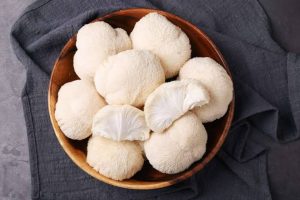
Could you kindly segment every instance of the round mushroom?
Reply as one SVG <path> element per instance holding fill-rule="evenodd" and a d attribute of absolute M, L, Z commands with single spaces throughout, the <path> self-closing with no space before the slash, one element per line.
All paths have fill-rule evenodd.
<path fill-rule="evenodd" d="M 77 49 L 91 49 L 95 47 L 99 47 L 103 48 L 103 51 L 108 53 L 111 52 L 121 51 L 132 48 L 131 47 L 131 41 L 126 31 L 120 28 L 115 29 L 107 23 L 103 21 L 97 21 L 99 22 L 94 22 L 87 24 L 80 28 L 77 34 L 77 36 L 76 45 Z"/>
<path fill-rule="evenodd" d="M 220 118 L 226 114 L 229 104 L 232 100 L 233 96 L 233 84 L 231 79 L 224 68 L 214 60 L 208 57 L 197 57 L 187 61 L 181 69 L 179 75 L 179 80 L 186 79 L 196 79 L 202 83 L 209 93 L 210 97 L 210 102 L 205 105 L 200 107 L 196 107 L 194 110 L 197 115 L 203 123 L 210 122 Z"/>
<path fill-rule="evenodd" d="M 109 57 L 108 60 L 101 65 L 96 72 L 94 81 L 98 92 L 102 95 L 109 104 L 115 104 L 119 105 L 128 104 L 137 107 L 142 107 L 149 94 L 156 88 L 165 81 L 165 76 L 159 60 L 154 54 L 149 51 L 143 50 L 128 50 L 119 53 L 116 55 Z"/>
<path fill-rule="evenodd" d="M 140 145 L 135 142 L 127 141 L 118 142 L 110 140 L 100 136 L 92 136 L 89 140 L 87 148 L 87 163 L 96 170 L 96 171 L 105 176 L 115 180 L 122 180 L 130 178 L 137 172 L 142 168 L 144 161 Z"/>
<path fill-rule="evenodd" d="M 134 49 L 143 49 L 150 50 L 160 58 L 163 67 L 166 75 L 166 78 L 170 78 L 176 76 L 183 65 L 191 56 L 191 47 L 189 39 L 185 33 L 178 27 L 173 24 L 165 17 L 159 14 L 154 12 L 146 15 L 138 21 L 135 25 L 133 30 L 130 35 L 132 43 Z"/>
<path fill-rule="evenodd" d="M 145 154 L 151 165 L 157 170 L 163 173 L 172 174 L 178 173 L 186 169 L 194 162 L 202 158 L 206 150 L 207 137 L 207 133 L 204 127 L 195 114 L 189 111 L 187 113 L 173 123 L 172 126 L 162 133 L 152 133 L 149 139 L 144 142 L 144 148 Z"/>
<path fill-rule="evenodd" d="M 89 82 L 81 80 L 77 80 L 65 84 L 61 87 L 58 93 L 58 99 L 56 105 L 55 113 L 55 117 L 63 133 L 69 138 L 75 140 L 81 140 L 86 138 L 91 135 L 92 122 L 94 114 L 106 104 L 104 100 L 97 92 L 93 85 Z"/>
<path fill-rule="evenodd" d="M 209 96 L 206 90 L 199 81 L 191 79 L 187 80 L 173 81 L 165 83 L 161 85 L 152 92 L 148 97 L 145 103 L 144 110 L 147 123 L 151 130 L 155 132 L 161 132 L 170 126 L 177 119 L 183 115 L 189 110 L 207 104 L 209 101 Z"/>
<path fill-rule="evenodd" d="M 93 81 L 94 75 L 97 69 L 103 61 L 107 59 L 109 56 L 114 55 L 122 51 L 127 50 L 132 48 L 131 41 L 126 31 L 120 28 L 115 29 L 105 22 L 101 21 L 102 22 L 95 22 L 85 25 L 78 31 L 76 45 L 78 50 L 74 56 L 74 69 L 76 74 L 82 79 L 90 81 Z"/>

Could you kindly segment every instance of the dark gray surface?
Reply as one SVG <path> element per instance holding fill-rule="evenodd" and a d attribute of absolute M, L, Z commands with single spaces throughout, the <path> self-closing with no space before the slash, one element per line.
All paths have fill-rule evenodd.
<path fill-rule="evenodd" d="M 288 51 L 293 52 L 300 53 L 300 0 L 260 0 L 261 3 L 269 17 L 271 21 L 273 33 L 273 36 L 278 42 L 282 47 Z"/>
<path fill-rule="evenodd" d="M 21 100 L 21 91 L 25 82 L 25 71 L 24 67 L 16 58 L 10 46 L 9 33 L 12 25 L 25 7 L 34 1 L 32 0 L 1 0 L 0 3 L 0 80 L 0 159 L 0 200 L 25 200 L 30 198 L 30 179 L 28 157 L 28 148 L 26 131 Z"/>
<path fill-rule="evenodd" d="M 24 82 L 24 71 L 23 67 L 15 58 L 9 46 L 9 37 L 8 35 L 10 27 L 23 8 L 32 1 L 30 0 L 0 0 L 0 6 L 1 10 L 0 15 L 1 30 L 0 41 L 0 64 L 1 68 L 0 75 L 0 87 L 1 91 L 0 104 L 1 113 L 0 116 L 0 163 L 0 199 L 29 199 L 30 193 L 30 185 L 27 141 L 25 131 L 24 122 L 20 100 L 20 92 Z M 271 148 L 268 155 L 269 173 L 271 188 L 273 199 L 292 200 L 300 199 L 299 184 L 300 186 L 300 175 L 299 171 L 300 165 L 299 156 L 294 156 L 300 154 L 300 146 L 299 141 L 286 144 L 275 144 L 271 139 L 265 138 L 266 142 Z M 291 4 L 287 3 L 281 5 L 282 0 L 273 1 L 261 0 L 265 8 L 272 20 L 275 28 L 274 38 L 281 37 L 280 42 L 281 46 L 292 51 L 299 52 L 299 26 L 294 26 L 299 23 L 300 16 L 299 12 L 290 11 L 297 8 L 296 4 Z"/>
<path fill-rule="evenodd" d="M 293 199 L 295 200 L 300 199 L 300 192 L 299 188 L 300 184 L 300 171 L 299 173 L 300 165 L 300 140 L 286 144 L 278 144 L 271 140 L 269 140 L 269 145 L 271 148 L 268 154 L 268 171 L 273 200 L 288 200 Z M 272 28 L 272 34 L 276 41 L 285 49 L 292 52 L 300 53 L 300 0 L 259 0 L 269 17 Z"/>

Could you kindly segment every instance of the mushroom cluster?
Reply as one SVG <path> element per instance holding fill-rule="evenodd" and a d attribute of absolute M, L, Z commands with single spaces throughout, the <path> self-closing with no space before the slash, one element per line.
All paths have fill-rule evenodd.
<path fill-rule="evenodd" d="M 203 123 L 211 122 L 224 116 L 233 97 L 233 85 L 229 76 L 222 66 L 212 59 L 207 57 L 197 57 L 191 58 L 191 45 L 188 37 L 180 28 L 173 24 L 165 17 L 157 13 L 153 12 L 140 19 L 135 25 L 129 36 L 125 30 L 118 28 L 114 28 L 104 22 L 94 22 L 83 26 L 78 32 L 76 45 L 77 50 L 74 56 L 74 70 L 80 79 L 65 84 L 59 90 L 55 113 L 56 120 L 65 136 L 74 140 L 80 140 L 88 138 L 87 153 L 87 163 L 101 174 L 112 179 L 121 180 L 130 178 L 143 168 L 144 159 L 148 159 L 153 168 L 163 173 L 172 174 L 181 172 L 190 167 L 192 163 L 201 159 L 205 153 L 208 136 Z"/>

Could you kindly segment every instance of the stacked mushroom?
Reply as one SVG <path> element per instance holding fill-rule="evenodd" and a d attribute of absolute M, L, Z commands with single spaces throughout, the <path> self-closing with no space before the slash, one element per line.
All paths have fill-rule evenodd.
<path fill-rule="evenodd" d="M 163 16 L 156 13 L 150 13 L 139 20 L 136 24 L 129 37 L 125 31 L 119 28 L 115 29 L 105 22 L 96 22 L 82 26 L 77 35 L 77 51 L 74 57 L 74 70 L 80 79 L 66 84 L 60 89 L 56 106 L 55 116 L 61 129 L 66 136 L 74 140 L 89 138 L 87 149 L 87 163 L 104 176 L 117 180 L 129 179 L 142 168 L 144 161 L 143 151 L 153 168 L 163 173 L 174 174 L 185 170 L 194 162 L 202 158 L 206 150 L 207 136 L 206 130 L 202 123 L 210 122 L 222 117 L 226 112 L 233 95 L 233 87 L 231 79 L 221 65 L 210 58 L 198 57 L 191 59 L 191 46 L 187 35 Z M 179 80 L 165 82 L 167 78 L 175 78 Z"/>

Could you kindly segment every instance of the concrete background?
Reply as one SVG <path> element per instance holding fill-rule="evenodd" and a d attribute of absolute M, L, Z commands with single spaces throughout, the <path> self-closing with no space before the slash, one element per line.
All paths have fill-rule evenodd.
<path fill-rule="evenodd" d="M 30 177 L 27 140 L 25 124 L 20 96 L 25 80 L 25 69 L 16 58 L 10 46 L 9 32 L 14 22 L 27 5 L 31 4 L 34 0 L 0 0 L 0 200 L 10 200 L 14 199 L 19 200 L 23 200 L 30 199 L 31 186 L 30 183 Z"/>
<path fill-rule="evenodd" d="M 23 200 L 30 199 L 30 176 L 27 140 L 25 124 L 20 96 L 25 80 L 25 72 L 24 68 L 14 55 L 10 46 L 9 35 L 11 27 L 24 8 L 35 0 L 0 0 L 0 100 L 0 200 Z M 268 155 L 269 173 L 270 182 L 273 199 L 278 200 L 300 200 L 300 194 L 299 187 L 300 183 L 300 159 L 291 159 L 296 155 L 300 155 L 300 140 L 292 143 L 283 145 L 270 141 L 270 150 Z M 294 0 L 260 0 L 272 22 L 274 36 L 284 48 L 291 51 L 300 53 L 300 1 Z M 280 170 L 282 176 L 277 175 Z M 298 182 L 299 184 L 288 184 Z"/>

